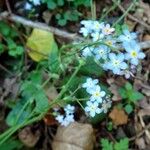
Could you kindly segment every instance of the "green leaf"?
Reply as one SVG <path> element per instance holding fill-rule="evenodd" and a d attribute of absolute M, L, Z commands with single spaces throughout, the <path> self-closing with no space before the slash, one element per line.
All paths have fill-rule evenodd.
<path fill-rule="evenodd" d="M 24 105 L 25 105 L 26 101 L 25 99 L 21 99 L 9 113 L 6 119 L 6 123 L 10 126 L 12 126 L 17 125 L 22 123 L 30 116 L 31 112 L 31 107 L 26 107 L 28 108 L 23 110 L 21 109 L 23 109 Z M 21 111 L 22 110 L 22 111 L 21 115 L 20 112 Z M 20 116 L 18 116 L 19 114 L 20 114 Z"/>
<path fill-rule="evenodd" d="M 101 142 L 102 150 L 113 150 L 113 143 L 108 141 L 107 139 L 101 139 Z"/>
<path fill-rule="evenodd" d="M 48 0 L 47 3 L 48 8 L 53 10 L 54 9 L 58 6 L 57 5 L 53 0 Z"/>
<path fill-rule="evenodd" d="M 125 85 L 126 90 L 130 90 L 129 91 L 133 89 L 132 85 L 131 85 L 128 81 Z"/>
<path fill-rule="evenodd" d="M 128 138 L 123 138 L 125 139 L 121 139 L 119 142 L 115 143 L 114 148 L 114 150 L 128 150 L 129 142 Z"/>
<path fill-rule="evenodd" d="M 58 23 L 60 26 L 65 26 L 67 24 L 67 20 L 65 19 L 60 19 L 59 18 Z"/>
<path fill-rule="evenodd" d="M 13 138 L 10 139 L 1 145 L 0 146 L 0 150 L 20 150 L 23 146 L 23 145 L 19 140 L 11 139 Z"/>
<path fill-rule="evenodd" d="M 142 93 L 141 95 L 141 93 L 137 91 L 133 91 L 129 96 L 129 100 L 134 102 L 140 100 L 144 97 Z"/>
<path fill-rule="evenodd" d="M 6 36 L 9 36 L 11 29 L 5 22 L 1 21 L 0 22 L 0 34 L 1 32 L 4 36 L 8 37 Z"/>
<path fill-rule="evenodd" d="M 96 76 L 100 76 L 104 74 L 102 73 L 104 73 L 102 68 L 98 65 L 96 63 L 93 59 L 94 58 L 90 58 L 90 57 L 86 59 L 86 62 L 84 66 L 82 66 L 79 72 L 84 75 L 90 76 L 95 75 Z"/>
<path fill-rule="evenodd" d="M 42 83 L 42 71 L 38 70 L 34 70 L 34 72 L 33 70 L 29 76 L 29 78 L 33 84 L 37 85 L 41 85 Z"/>
<path fill-rule="evenodd" d="M 39 113 L 41 113 L 45 111 L 48 107 L 49 106 L 48 99 L 44 91 L 42 89 L 40 90 L 36 93 L 35 99 L 36 103 L 35 111 Z"/>
<path fill-rule="evenodd" d="M 127 97 L 127 93 L 125 89 L 126 88 L 121 87 L 123 88 L 121 88 L 118 90 L 120 95 L 122 98 L 122 99 L 126 99 L 128 96 Z"/>
<path fill-rule="evenodd" d="M 133 109 L 132 105 L 128 104 L 124 107 L 124 108 L 127 113 L 130 114 L 133 110 Z"/>
<path fill-rule="evenodd" d="M 51 72 L 51 73 L 55 73 L 55 74 L 59 73 L 60 69 L 60 68 L 59 53 L 57 44 L 54 42 L 53 45 L 51 52 L 49 56 L 48 62 L 49 68 Z"/>
<path fill-rule="evenodd" d="M 65 2 L 63 1 L 65 0 L 57 0 L 58 7 L 59 6 L 63 6 Z"/>

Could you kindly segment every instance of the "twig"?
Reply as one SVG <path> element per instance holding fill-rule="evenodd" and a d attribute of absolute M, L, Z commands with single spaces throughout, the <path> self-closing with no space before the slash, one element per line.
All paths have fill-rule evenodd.
<path fill-rule="evenodd" d="M 0 65 L 0 69 L 4 70 L 6 72 L 12 76 L 14 74 L 11 72 L 5 67 L 1 64 Z"/>
<path fill-rule="evenodd" d="M 24 18 L 14 14 L 9 15 L 9 13 L 8 12 L 4 12 L 0 14 L 0 20 L 4 19 L 8 19 L 14 22 L 17 22 L 22 24 L 23 25 L 34 28 L 38 28 L 44 30 L 49 31 L 58 36 L 74 41 L 76 40 L 79 41 L 83 41 L 84 39 L 77 34 L 75 33 L 70 33 L 59 29 L 51 26 L 49 26 L 43 23 L 39 22 L 34 22 L 30 20 Z M 145 49 L 150 48 L 150 41 L 144 41 L 146 42 L 142 42 L 140 43 L 141 49 Z"/>
<path fill-rule="evenodd" d="M 136 135 L 130 138 L 129 137 L 129 141 L 133 141 L 137 138 L 143 135 L 147 129 L 148 130 L 150 128 L 150 124 L 146 125 L 148 126 L 145 126 L 143 130 L 141 131 Z"/>
<path fill-rule="evenodd" d="M 12 14 L 11 8 L 9 2 L 9 0 L 5 0 L 5 1 L 9 14 Z"/>
<path fill-rule="evenodd" d="M 46 24 L 39 22 L 32 21 L 19 16 L 14 14 L 9 15 L 9 13 L 8 12 L 4 12 L 0 14 L 0 20 L 4 19 L 8 19 L 12 21 L 20 23 L 26 26 L 32 27 L 33 28 L 37 28 L 52 32 L 53 33 L 58 36 L 72 40 L 84 40 L 76 34 L 69 33 L 67 32 L 54 27 L 46 25 Z"/>
<path fill-rule="evenodd" d="M 132 20 L 140 24 L 149 30 L 150 30 L 150 26 L 141 20 L 137 20 L 139 19 L 137 18 L 132 15 L 128 13 L 127 12 L 127 17 Z M 124 14 L 126 11 L 119 3 L 117 3 L 113 0 L 111 1 L 115 2 L 118 6 L 119 8 Z"/>

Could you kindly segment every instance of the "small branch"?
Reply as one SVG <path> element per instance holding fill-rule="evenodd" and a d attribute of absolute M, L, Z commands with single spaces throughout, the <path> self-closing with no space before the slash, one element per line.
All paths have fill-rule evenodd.
<path fill-rule="evenodd" d="M 8 12 L 4 12 L 0 14 L 0 20 L 5 19 L 11 20 L 11 21 L 23 24 L 23 25 L 28 26 L 33 28 L 37 28 L 45 30 L 51 32 L 56 35 L 58 36 L 72 40 L 79 40 L 83 39 L 76 34 L 69 33 L 65 31 L 59 29 L 51 26 L 49 26 L 43 23 L 29 20 L 14 14 L 9 15 L 9 13 Z"/>
<path fill-rule="evenodd" d="M 130 138 L 129 137 L 129 141 L 133 141 L 137 138 L 138 138 L 144 134 L 146 130 L 150 129 L 150 124 L 146 125 L 148 126 L 145 126 L 143 130 L 141 131 L 136 135 Z"/>
<path fill-rule="evenodd" d="M 24 18 L 14 14 L 9 15 L 9 13 L 8 12 L 4 12 L 0 14 L 0 20 L 4 19 L 8 19 L 14 22 L 16 22 L 29 27 L 36 28 L 37 28 L 51 32 L 56 35 L 70 40 L 75 41 L 84 41 L 84 39 L 77 34 L 75 33 L 70 33 L 59 29 L 51 26 L 49 26 L 43 23 L 39 22 L 35 22 Z M 141 42 L 140 45 L 142 49 L 145 49 L 150 48 L 150 41 L 144 41 L 146 42 Z"/>
<path fill-rule="evenodd" d="M 128 13 L 127 12 L 127 17 L 132 20 L 140 24 L 149 30 L 150 30 L 150 26 L 141 20 L 137 20 L 139 19 L 137 18 L 132 15 Z M 112 1 L 117 4 L 120 10 L 124 13 L 126 13 L 126 11 L 121 5 L 117 3 L 113 0 Z"/>
<path fill-rule="evenodd" d="M 8 9 L 9 14 L 12 14 L 11 8 L 9 2 L 9 0 L 5 0 L 5 2 L 7 7 L 7 11 Z"/>

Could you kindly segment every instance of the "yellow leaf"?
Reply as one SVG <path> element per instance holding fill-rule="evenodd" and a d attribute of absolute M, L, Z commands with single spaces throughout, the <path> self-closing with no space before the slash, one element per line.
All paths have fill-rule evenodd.
<path fill-rule="evenodd" d="M 54 45 L 56 45 L 53 35 L 51 32 L 49 32 L 42 30 L 34 28 L 30 36 L 27 40 L 27 41 L 26 45 L 28 49 L 28 53 L 31 58 L 35 61 L 37 61 L 37 62 L 48 58 L 49 55 L 53 49 Z"/>

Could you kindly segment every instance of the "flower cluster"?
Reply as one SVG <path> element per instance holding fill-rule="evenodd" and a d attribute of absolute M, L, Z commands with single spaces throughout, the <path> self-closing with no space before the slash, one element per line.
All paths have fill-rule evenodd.
<path fill-rule="evenodd" d="M 75 107 L 70 105 L 69 103 L 68 105 L 66 105 L 64 109 L 65 113 L 64 115 L 60 114 L 56 109 L 55 113 L 56 111 L 56 118 L 55 118 L 62 126 L 66 126 L 73 122 L 74 122 L 74 117 L 73 112 L 74 114 Z"/>
<path fill-rule="evenodd" d="M 87 101 L 85 109 L 85 113 L 86 112 L 92 117 L 93 117 L 97 114 L 103 113 L 101 112 L 107 113 L 108 110 L 111 106 L 111 102 L 107 96 L 106 95 L 105 91 L 101 90 L 101 88 L 98 84 L 98 80 L 97 79 L 87 78 L 86 82 L 81 86 L 86 89 L 87 93 L 90 95 L 89 101 Z"/>
<path fill-rule="evenodd" d="M 122 30 L 122 34 L 117 35 L 116 33 L 115 35 L 115 29 L 110 26 L 109 24 L 105 24 L 104 22 L 99 23 L 98 21 L 87 20 L 81 21 L 82 26 L 79 32 L 85 37 L 86 37 L 95 42 L 97 43 L 95 45 L 93 42 L 93 46 L 86 46 L 86 48 L 82 48 L 82 56 L 86 58 L 87 57 L 94 57 L 94 59 L 100 63 L 104 70 L 109 70 L 113 72 L 113 74 L 120 75 L 124 75 L 127 79 L 135 73 L 135 69 L 133 73 L 133 68 L 136 68 L 142 58 L 143 60 L 145 56 L 145 54 L 141 51 L 140 46 L 137 40 L 137 34 L 133 32 L 129 32 L 129 30 L 128 29 L 124 29 Z M 121 46 L 124 50 L 120 50 L 120 46 Z"/>
<path fill-rule="evenodd" d="M 25 9 L 27 10 L 31 10 L 34 4 L 34 6 L 36 6 L 41 4 L 41 0 L 29 0 L 30 2 L 31 3 L 27 2 L 25 4 Z M 32 6 L 32 4 L 33 4 L 33 5 Z"/>

